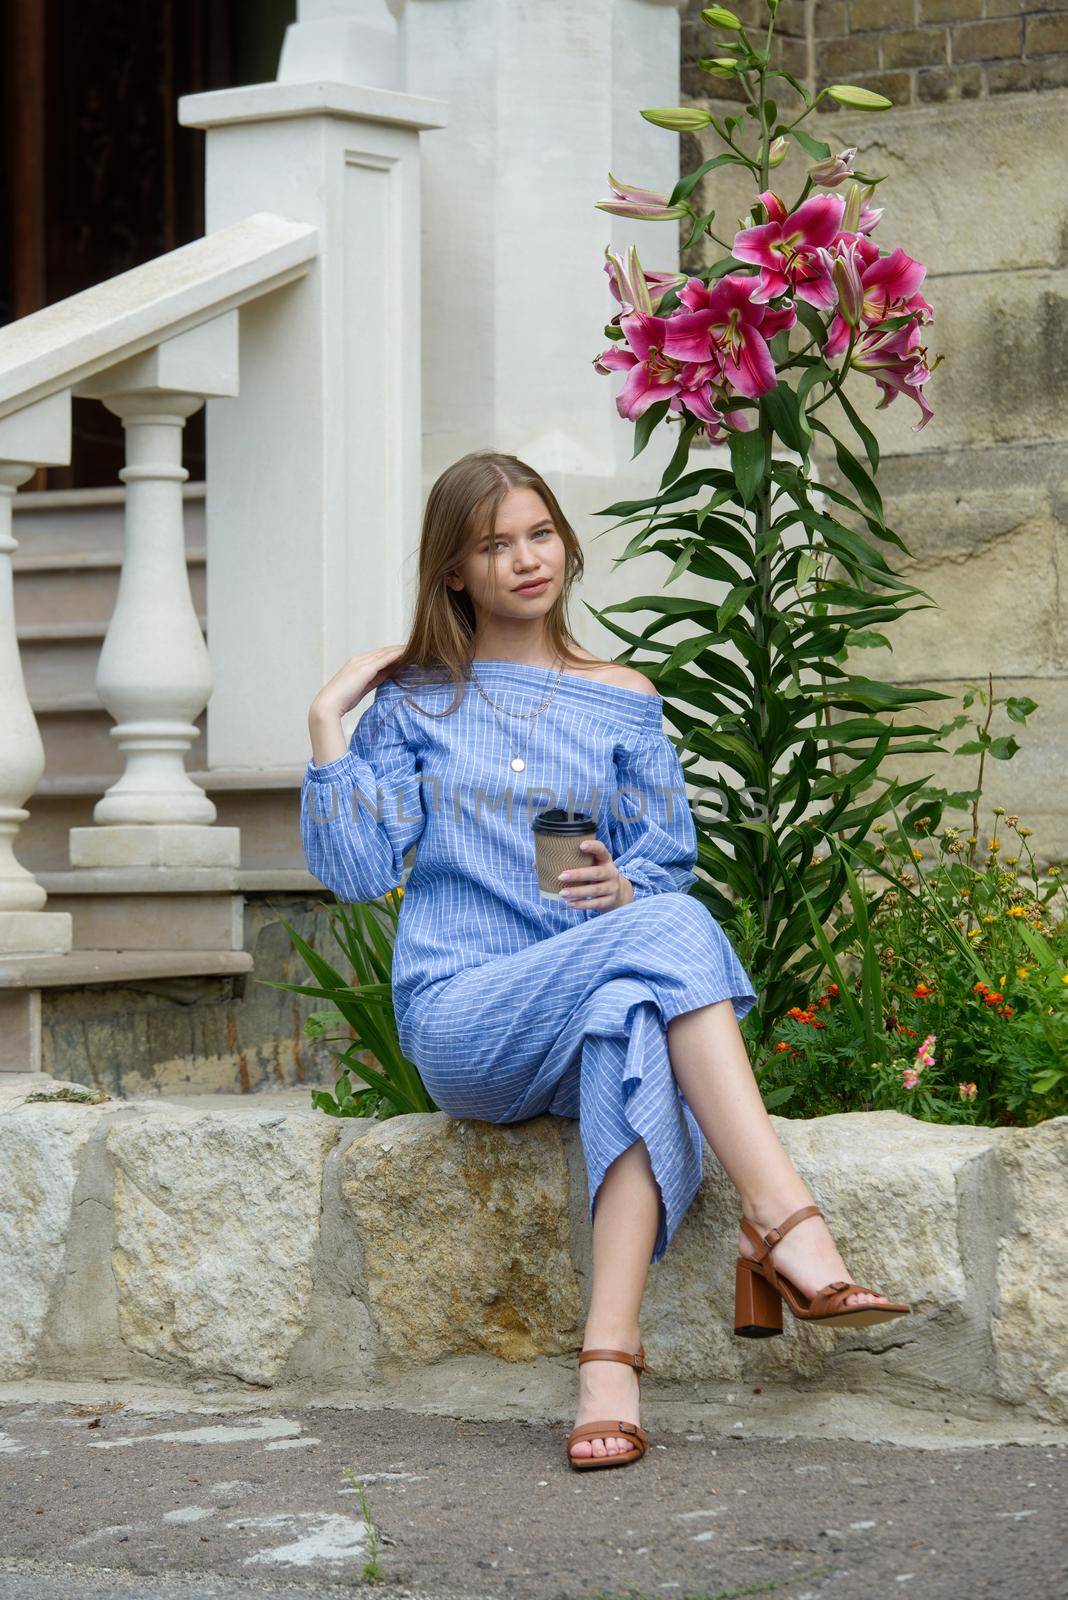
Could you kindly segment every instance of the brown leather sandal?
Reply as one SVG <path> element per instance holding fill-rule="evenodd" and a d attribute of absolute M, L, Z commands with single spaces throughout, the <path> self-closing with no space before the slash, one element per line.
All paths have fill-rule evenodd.
<path fill-rule="evenodd" d="M 769 1258 L 771 1250 L 792 1226 L 811 1215 L 823 1215 L 818 1205 L 807 1205 L 794 1212 L 781 1224 L 762 1237 L 749 1218 L 741 1217 L 741 1226 L 747 1237 L 759 1248 L 755 1257 L 739 1255 L 737 1260 L 734 1332 L 738 1336 L 752 1338 L 775 1336 L 782 1333 L 782 1304 L 784 1299 L 795 1318 L 834 1326 L 868 1326 L 910 1313 L 911 1307 L 902 1303 L 873 1304 L 842 1308 L 849 1293 L 864 1292 L 875 1294 L 882 1292 L 853 1282 L 836 1281 L 825 1286 L 809 1298 L 788 1278 L 778 1272 Z"/>
<path fill-rule="evenodd" d="M 577 1425 L 567 1437 L 566 1446 L 569 1464 L 579 1470 L 622 1465 L 640 1459 L 645 1453 L 649 1436 L 638 1424 L 614 1420 L 596 1420 Z M 632 1437 L 635 1441 L 634 1447 L 628 1451 L 576 1459 L 571 1453 L 572 1444 L 582 1440 L 617 1435 Z M 578 1364 L 595 1359 L 619 1360 L 635 1368 L 638 1375 L 639 1390 L 642 1372 L 648 1370 L 643 1347 L 640 1343 L 638 1353 L 599 1348 L 581 1351 Z"/>

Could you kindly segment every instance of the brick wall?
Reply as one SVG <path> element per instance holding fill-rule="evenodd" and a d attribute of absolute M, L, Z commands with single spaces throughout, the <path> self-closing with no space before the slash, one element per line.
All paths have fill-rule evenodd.
<path fill-rule="evenodd" d="M 849 81 L 877 89 L 897 104 L 934 102 L 1068 86 L 1068 0 L 1053 0 L 1045 5 L 1028 5 L 1020 0 L 812 0 L 813 62 L 817 83 Z"/>
<path fill-rule="evenodd" d="M 896 105 L 932 103 L 1068 86 L 1068 0 L 1047 0 L 1047 4 L 1028 4 L 1026 0 L 782 0 L 776 22 L 777 62 L 809 86 L 841 81 L 861 84 L 886 94 Z M 697 66 L 697 58 L 715 56 L 726 36 L 709 29 L 701 20 L 702 0 L 689 0 L 682 19 L 682 88 L 686 101 L 741 98 L 738 89 L 727 80 L 709 76 Z M 767 9 L 762 0 L 740 0 L 731 6 L 755 39 L 767 24 Z M 788 90 L 778 97 L 785 106 L 790 99 Z M 832 113 L 837 109 L 825 101 L 820 108 Z"/>

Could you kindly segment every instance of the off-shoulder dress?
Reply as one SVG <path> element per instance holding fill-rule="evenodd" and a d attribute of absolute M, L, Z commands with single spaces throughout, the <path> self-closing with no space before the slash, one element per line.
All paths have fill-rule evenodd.
<path fill-rule="evenodd" d="M 590 1218 L 608 1164 L 643 1137 L 661 1198 L 652 1262 L 661 1260 L 701 1181 L 704 1138 L 671 1070 L 665 1027 L 674 1016 L 728 998 L 740 1020 L 757 1000 L 752 983 L 716 918 L 693 895 L 696 834 L 679 756 L 663 728 L 662 696 L 563 673 L 555 696 L 536 717 L 496 715 L 471 681 L 456 711 L 444 716 L 453 694 L 451 684 L 418 688 L 387 678 L 353 730 L 347 753 L 320 766 L 309 760 L 301 790 L 301 838 L 309 870 L 344 903 L 364 902 L 403 886 L 391 979 L 400 1042 L 438 1106 L 450 1116 L 513 1124 L 547 1112 L 578 1119 L 587 1172 Z M 531 823 L 535 811 L 557 805 L 589 810 L 618 870 L 634 884 L 634 901 L 605 913 L 539 895 Z M 513 712 L 534 711 L 558 679 L 556 669 L 483 657 L 471 666 L 488 698 Z M 526 760 L 523 772 L 511 770 L 515 750 Z M 415 844 L 415 863 L 406 874 L 404 857 Z"/>

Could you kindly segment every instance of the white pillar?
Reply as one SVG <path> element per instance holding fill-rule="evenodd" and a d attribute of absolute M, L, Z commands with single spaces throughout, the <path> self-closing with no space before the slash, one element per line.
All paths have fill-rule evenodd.
<path fill-rule="evenodd" d="M 206 228 L 212 231 L 260 209 L 316 225 L 320 247 L 314 267 L 302 280 L 242 309 L 240 327 L 241 394 L 233 401 L 207 403 L 207 573 L 209 629 L 216 686 L 208 721 L 208 765 L 301 771 L 309 755 L 307 711 L 314 694 L 349 656 L 404 637 L 404 570 L 418 542 L 421 479 L 419 134 L 443 125 L 444 106 L 394 90 L 324 81 L 321 75 L 306 83 L 271 83 L 181 97 L 179 121 L 206 130 Z"/>
<path fill-rule="evenodd" d="M 44 746 L 26 690 L 16 630 L 13 589 L 12 555 L 19 544 L 12 532 L 12 502 L 19 486 L 30 478 L 38 466 L 68 464 L 70 459 L 70 392 L 65 390 L 0 420 L 0 708 L 0 955 L 65 954 L 72 945 L 72 918 L 68 912 L 45 912 L 46 892 L 14 855 L 17 831 L 30 814 L 23 804 L 36 789 L 45 767 Z M 4 1005 L 5 1022 L 12 1020 L 13 1007 Z"/>
<path fill-rule="evenodd" d="M 118 594 L 99 659 L 96 680 L 98 696 L 116 722 L 111 732 L 125 758 L 124 771 L 94 806 L 94 826 L 70 830 L 71 867 L 207 867 L 238 865 L 239 829 L 213 827 L 217 808 L 185 770 L 185 760 L 198 731 L 195 721 L 212 694 L 212 665 L 190 592 L 185 549 L 182 485 L 189 476 L 181 461 L 185 421 L 204 404 L 205 396 L 233 396 L 238 389 L 236 310 L 134 356 L 78 384 L 75 393 L 100 400 L 124 423 L 127 462 L 119 475 L 126 486 L 123 559 Z"/>
<path fill-rule="evenodd" d="M 535 0 L 519 5 L 490 0 L 407 0 L 404 19 L 408 88 L 450 98 L 450 126 L 423 148 L 425 234 L 435 243 L 424 264 L 424 410 L 428 475 L 470 449 L 489 447 L 515 452 L 547 475 L 595 479 L 589 504 L 615 499 L 619 476 L 649 485 L 661 437 L 629 468 L 634 426 L 620 419 L 613 400 L 623 379 L 596 373 L 591 361 L 607 344 L 602 328 L 620 308 L 609 290 L 603 250 L 636 243 L 643 266 L 672 272 L 678 268 L 678 223 L 632 223 L 596 209 L 595 202 L 610 197 L 609 170 L 619 179 L 667 193 L 678 179 L 679 136 L 645 122 L 639 109 L 679 103 L 680 39 L 677 0 Z"/>

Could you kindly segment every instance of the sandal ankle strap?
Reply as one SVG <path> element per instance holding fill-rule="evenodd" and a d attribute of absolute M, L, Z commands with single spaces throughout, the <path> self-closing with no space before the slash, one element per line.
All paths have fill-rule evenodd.
<path fill-rule="evenodd" d="M 779 1241 L 783 1235 L 799 1222 L 812 1215 L 822 1215 L 820 1207 L 813 1204 L 800 1208 L 788 1216 L 784 1221 L 764 1235 L 760 1234 L 754 1225 L 743 1215 L 740 1220 L 742 1229 L 753 1244 L 757 1246 L 757 1253 L 749 1259 L 761 1262 Z"/>
<path fill-rule="evenodd" d="M 583 1350 L 578 1357 L 579 1364 L 595 1359 L 602 1360 L 617 1360 L 631 1366 L 640 1374 L 648 1370 L 643 1347 L 640 1346 L 638 1353 L 632 1353 L 620 1350 L 598 1348 Z"/>

